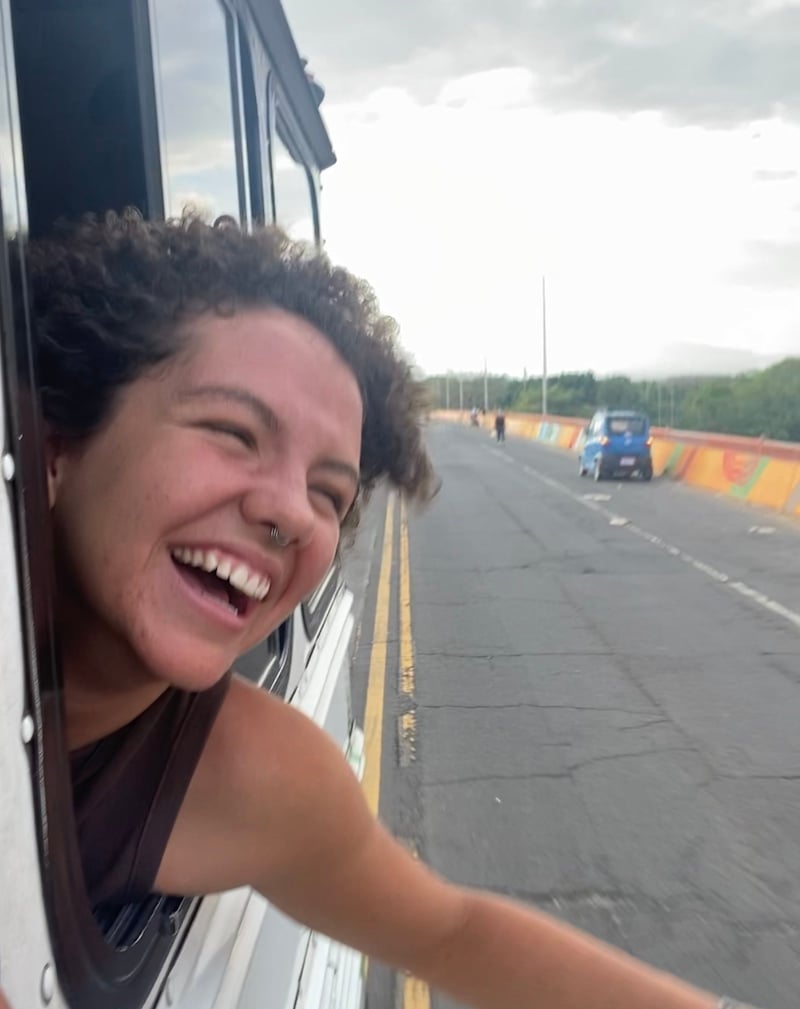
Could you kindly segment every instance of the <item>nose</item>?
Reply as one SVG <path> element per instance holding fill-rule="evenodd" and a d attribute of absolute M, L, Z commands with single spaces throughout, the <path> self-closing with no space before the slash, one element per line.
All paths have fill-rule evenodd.
<path fill-rule="evenodd" d="M 268 533 L 276 527 L 281 539 L 295 545 L 305 546 L 314 534 L 315 514 L 309 495 L 305 471 L 301 467 L 287 463 L 283 465 L 274 465 L 260 474 L 242 498 L 242 512 L 246 521 L 263 526 Z"/>

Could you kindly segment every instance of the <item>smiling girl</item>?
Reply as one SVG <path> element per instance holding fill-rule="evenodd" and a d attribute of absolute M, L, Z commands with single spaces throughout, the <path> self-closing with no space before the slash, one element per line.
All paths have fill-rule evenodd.
<path fill-rule="evenodd" d="M 294 919 L 391 964 L 409 970 L 465 1003 L 487 1009 L 710 1009 L 721 1002 L 531 909 L 449 884 L 409 856 L 370 815 L 357 781 L 335 744 L 297 710 L 233 674 L 237 657 L 271 633 L 320 582 L 336 556 L 342 528 L 355 527 L 359 505 L 383 477 L 412 499 L 429 500 L 436 484 L 421 436 L 422 395 L 396 345 L 393 321 L 379 314 L 371 289 L 274 229 L 248 235 L 233 227 L 211 228 L 194 218 L 151 224 L 131 215 L 87 223 L 33 250 L 30 258 L 43 410 L 48 429 L 47 476 L 56 547 L 57 615 L 75 803 L 87 889 L 93 906 L 136 900 L 152 892 L 192 895 L 251 885 Z"/>

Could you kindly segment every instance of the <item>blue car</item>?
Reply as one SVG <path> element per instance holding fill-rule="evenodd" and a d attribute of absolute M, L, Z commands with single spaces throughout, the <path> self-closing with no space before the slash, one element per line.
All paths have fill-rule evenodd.
<path fill-rule="evenodd" d="M 594 417 L 584 433 L 584 443 L 579 456 L 579 476 L 591 474 L 596 481 L 606 478 L 636 475 L 643 480 L 649 481 L 653 474 L 651 451 L 652 441 L 649 418 L 641 412 L 617 410 L 600 410 Z"/>

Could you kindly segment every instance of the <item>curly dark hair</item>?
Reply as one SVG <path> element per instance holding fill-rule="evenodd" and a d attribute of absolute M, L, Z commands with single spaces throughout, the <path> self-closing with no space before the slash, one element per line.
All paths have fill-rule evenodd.
<path fill-rule="evenodd" d="M 42 411 L 49 428 L 65 438 L 88 438 L 107 420 L 119 390 L 183 349 L 182 323 L 208 311 L 227 316 L 243 309 L 277 307 L 304 318 L 330 341 L 356 376 L 364 404 L 359 498 L 363 500 L 383 476 L 410 498 L 426 502 L 436 493 L 436 479 L 420 430 L 426 405 L 423 388 L 398 350 L 396 321 L 380 312 L 374 291 L 309 244 L 294 242 L 277 227 L 263 227 L 248 234 L 228 219 L 210 225 L 193 213 L 169 221 L 146 221 L 135 211 L 87 218 L 76 225 L 64 226 L 53 237 L 31 244 L 28 255 Z M 347 522 L 356 525 L 357 508 Z"/>

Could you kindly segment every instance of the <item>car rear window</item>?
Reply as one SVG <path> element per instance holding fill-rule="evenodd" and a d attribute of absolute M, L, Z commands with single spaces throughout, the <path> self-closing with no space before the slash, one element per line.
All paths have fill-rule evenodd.
<path fill-rule="evenodd" d="M 633 435 L 643 435 L 646 430 L 646 420 L 642 417 L 608 417 L 608 429 L 611 434 L 622 434 L 629 433 Z"/>

